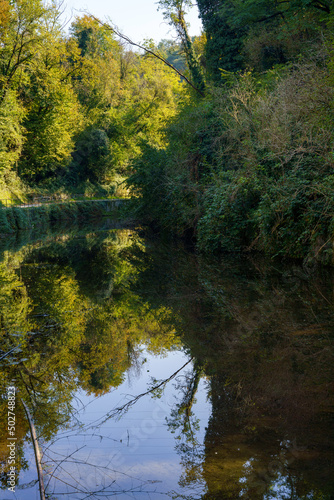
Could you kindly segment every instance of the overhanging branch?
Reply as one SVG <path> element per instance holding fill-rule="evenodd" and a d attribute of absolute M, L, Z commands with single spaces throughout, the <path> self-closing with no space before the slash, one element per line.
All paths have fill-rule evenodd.
<path fill-rule="evenodd" d="M 97 18 L 93 15 L 89 14 L 92 19 L 93 19 L 106 29 L 111 31 L 129 44 L 137 47 L 152 55 L 161 61 L 168 66 L 173 70 L 182 78 L 198 93 L 204 98 L 204 93 L 199 89 L 183 74 L 176 68 L 171 64 L 161 55 L 137 43 L 133 42 L 130 38 L 123 34 L 119 32 L 118 28 L 110 25 L 110 24 L 103 22 Z"/>

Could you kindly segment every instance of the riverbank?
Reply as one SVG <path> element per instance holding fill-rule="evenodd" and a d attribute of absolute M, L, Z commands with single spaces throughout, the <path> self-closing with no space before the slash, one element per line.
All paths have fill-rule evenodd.
<path fill-rule="evenodd" d="M 24 205 L 12 207 L 4 207 L 0 208 L 0 238 L 9 234 L 12 234 L 19 230 L 26 230 L 38 227 L 46 227 L 54 225 L 60 221 L 69 220 L 73 222 L 86 220 L 89 221 L 107 216 L 117 219 L 121 217 L 122 210 L 127 200 L 123 199 L 104 199 L 100 200 L 74 201 L 68 201 L 53 203 L 35 204 Z"/>

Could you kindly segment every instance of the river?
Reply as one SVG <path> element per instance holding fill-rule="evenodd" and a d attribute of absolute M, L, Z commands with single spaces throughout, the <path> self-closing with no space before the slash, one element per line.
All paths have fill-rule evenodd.
<path fill-rule="evenodd" d="M 1 397 L 0 418 L 1 499 L 34 500 L 40 498 L 35 456 L 28 422 L 22 402 L 29 407 L 40 447 L 46 499 L 201 499 L 206 500 L 235 499 L 262 500 L 273 499 L 328 500 L 334 498 L 333 374 L 334 294 L 333 270 L 312 265 L 270 260 L 257 255 L 227 256 L 200 256 L 185 245 L 165 237 L 147 236 L 141 228 L 112 227 L 105 223 L 100 227 L 65 228 L 43 236 L 25 233 L 10 240 L 0 240 Z"/>

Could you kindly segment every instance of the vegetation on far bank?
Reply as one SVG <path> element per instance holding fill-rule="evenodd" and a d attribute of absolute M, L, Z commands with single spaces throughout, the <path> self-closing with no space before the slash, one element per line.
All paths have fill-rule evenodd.
<path fill-rule="evenodd" d="M 179 234 L 193 237 L 202 252 L 225 251 L 229 252 L 258 250 L 270 255 L 317 260 L 333 264 L 334 195 L 333 156 L 334 83 L 333 20 L 333 1 L 291 0 L 283 3 L 264 0 L 202 0 L 197 2 L 207 38 L 201 62 L 206 84 L 205 96 L 184 104 L 166 129 L 166 147 L 159 148 L 146 143 L 141 157 L 134 162 L 134 172 L 128 183 L 139 200 L 137 211 L 149 221 Z"/>

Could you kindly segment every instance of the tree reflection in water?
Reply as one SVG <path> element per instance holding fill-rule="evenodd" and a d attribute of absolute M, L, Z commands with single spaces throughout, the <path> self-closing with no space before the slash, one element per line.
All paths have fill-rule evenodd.
<path fill-rule="evenodd" d="M 253 257 L 203 258 L 173 243 L 141 239 L 136 232 L 125 230 L 86 234 L 80 238 L 61 236 L 48 243 L 5 253 L 0 268 L 1 357 L 1 419 L 6 422 L 6 387 L 14 376 L 20 395 L 31 409 L 40 439 L 49 443 L 78 431 L 68 430 L 65 425 L 79 416 L 73 414 L 73 399 L 79 388 L 92 395 L 101 396 L 120 386 L 131 367 L 141 371 L 143 345 L 148 353 L 159 355 L 181 348 L 192 361 L 191 370 L 173 373 L 163 381 L 154 379 L 146 394 L 136 395 L 130 405 L 135 404 L 139 397 L 160 397 L 167 384 L 174 384 L 176 399 L 165 424 L 175 437 L 175 447 L 183 466 L 178 491 L 169 493 L 171 497 L 213 499 L 227 498 L 264 499 L 274 498 L 313 499 L 329 499 L 334 493 L 331 470 L 333 465 L 333 276 L 330 270 L 275 263 Z M 194 406 L 200 380 L 213 406 L 203 442 L 198 439 L 199 417 Z M 18 470 L 26 467 L 23 446 L 28 427 L 21 409 L 17 406 Z M 116 494 L 112 479 L 117 467 L 101 467 L 107 483 L 95 492 L 96 497 Z M 3 463 L 2 484 L 6 486 L 8 468 L 6 462 L 6 428 L 3 424 L 0 436 L 0 452 Z M 147 491 L 153 485 L 142 478 L 128 492 L 134 494 Z M 75 452 L 72 457 L 59 457 L 53 472 L 54 479 L 60 471 L 62 461 L 80 461 Z M 115 415 L 116 408 L 105 414 L 106 419 Z M 81 465 L 96 467 L 94 461 Z M 81 486 L 73 481 L 79 494 Z M 82 489 L 82 496 L 91 493 Z"/>
<path fill-rule="evenodd" d="M 168 303 L 174 312 L 175 326 L 188 350 L 209 380 L 208 385 L 212 411 L 205 439 L 205 458 L 189 457 L 189 448 L 183 449 L 183 460 L 188 464 L 189 476 L 185 474 L 182 479 L 182 486 L 192 483 L 200 474 L 205 481 L 208 492 L 202 498 L 330 498 L 333 493 L 333 432 L 332 419 L 333 397 L 333 273 L 329 270 L 291 264 L 282 265 L 259 258 L 238 258 L 206 259 L 184 252 L 163 252 L 158 245 L 150 268 L 143 272 L 142 283 L 154 283 L 156 292 L 150 300 L 151 307 L 159 307 L 159 303 Z M 185 415 L 177 408 L 171 413 L 183 429 Z M 185 394 L 196 384 L 196 370 L 191 381 L 186 383 Z M 193 470 L 197 462 L 197 473 Z"/>

